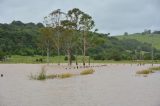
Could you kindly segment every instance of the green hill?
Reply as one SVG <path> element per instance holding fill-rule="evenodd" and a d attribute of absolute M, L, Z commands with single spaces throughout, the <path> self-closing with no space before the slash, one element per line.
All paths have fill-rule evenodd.
<path fill-rule="evenodd" d="M 116 36 L 117 38 L 121 40 L 128 39 L 133 39 L 137 40 L 141 42 L 145 42 L 151 44 L 152 44 L 153 41 L 153 46 L 158 49 L 160 50 L 160 34 L 144 34 L 146 35 L 138 34 L 129 34 L 131 35 L 126 35 Z"/>
<path fill-rule="evenodd" d="M 50 43 L 50 56 L 55 57 L 53 56 L 57 56 L 56 40 L 57 40 L 55 35 L 56 35 L 53 29 L 48 30 L 48 27 L 47 29 L 40 23 L 37 24 L 33 23 L 24 23 L 20 21 L 13 21 L 12 23 L 8 24 L 1 24 L 0 22 L 0 60 L 4 60 L 5 55 L 6 56 L 11 57 L 15 57 L 14 55 L 18 55 L 18 57 L 16 56 L 17 59 L 20 56 L 39 56 L 41 55 L 46 56 L 47 54 L 46 44 L 46 38 L 48 41 L 48 37 L 44 34 L 40 31 L 45 29 L 47 33 L 47 36 L 49 35 Z M 108 34 L 97 33 L 93 32 L 89 32 L 86 34 L 87 46 L 87 55 L 91 57 L 91 59 L 98 60 L 122 60 L 141 59 L 143 54 L 143 59 L 147 60 L 151 59 L 151 48 L 152 48 L 150 43 L 152 42 L 151 39 L 152 39 L 151 35 L 139 35 L 141 34 L 133 35 L 121 36 L 117 36 L 117 38 L 112 36 L 108 36 Z M 82 36 L 83 38 L 83 33 L 75 30 L 76 35 L 71 33 L 69 34 L 63 30 L 60 31 L 61 43 L 60 54 L 64 56 L 69 54 L 66 54 L 68 50 L 66 44 L 71 45 L 70 47 L 72 55 L 82 55 L 83 51 L 83 43 Z M 153 35 L 154 44 L 156 48 L 160 49 L 160 35 Z M 160 51 L 154 49 L 155 59 L 159 59 L 160 61 Z M 148 42 L 149 43 L 142 43 L 144 42 Z M 141 41 L 136 41 L 139 40 Z"/>

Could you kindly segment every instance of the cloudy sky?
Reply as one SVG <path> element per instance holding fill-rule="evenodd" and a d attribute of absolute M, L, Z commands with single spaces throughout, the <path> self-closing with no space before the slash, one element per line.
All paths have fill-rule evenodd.
<path fill-rule="evenodd" d="M 133 33 L 137 32 L 141 32 L 145 29 L 160 30 L 160 0 L 0 0 L 0 23 L 10 23 L 14 20 L 19 20 L 25 23 L 30 22 L 38 23 L 39 22 L 43 22 L 43 17 L 47 15 L 52 11 L 56 9 L 60 9 L 65 12 L 66 12 L 71 9 L 76 7 L 87 13 L 91 15 L 95 21 L 96 25 L 96 28 L 100 29 L 99 30 L 99 32 L 106 33 L 111 33 L 111 35 L 122 34 L 125 32 Z"/>

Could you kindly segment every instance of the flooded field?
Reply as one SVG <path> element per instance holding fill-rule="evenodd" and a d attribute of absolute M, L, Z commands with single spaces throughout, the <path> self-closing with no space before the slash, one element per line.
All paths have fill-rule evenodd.
<path fill-rule="evenodd" d="M 25 65 L 27 64 L 0 64 L 0 74 L 3 74 L 4 76 L 0 78 L 0 106 L 160 106 L 160 74 L 159 72 L 151 74 L 146 77 L 136 75 L 136 71 L 140 70 L 145 69 L 151 66 L 151 65 L 140 66 L 127 64 L 108 64 L 107 66 L 99 67 L 95 68 L 96 72 L 94 74 L 85 76 L 77 76 L 65 79 L 53 79 L 42 81 L 30 80 L 28 76 L 32 73 L 37 73 L 40 69 L 41 65 L 31 64 Z"/>

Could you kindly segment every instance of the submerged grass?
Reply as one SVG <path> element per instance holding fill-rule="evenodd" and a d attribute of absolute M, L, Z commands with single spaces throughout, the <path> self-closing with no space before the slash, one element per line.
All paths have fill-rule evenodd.
<path fill-rule="evenodd" d="M 160 66 L 155 66 L 157 67 L 152 67 L 144 70 L 138 71 L 137 70 L 136 74 L 140 74 L 147 75 L 155 72 L 160 71 Z"/>
<path fill-rule="evenodd" d="M 47 75 L 46 78 L 48 79 L 52 79 L 57 78 L 57 75 L 53 74 L 49 75 Z"/>
<path fill-rule="evenodd" d="M 81 75 L 84 75 L 93 74 L 95 71 L 92 69 L 87 69 L 83 71 L 79 74 Z"/>
<path fill-rule="evenodd" d="M 30 77 L 29 75 L 30 79 L 37 80 L 44 80 L 49 79 L 60 78 L 61 79 L 68 78 L 79 75 L 85 75 L 92 74 L 96 71 L 92 69 L 87 69 L 82 71 L 78 74 L 69 73 L 68 71 L 68 73 L 54 74 L 47 75 L 46 72 L 46 66 L 42 66 L 41 71 L 41 72 L 36 75 L 34 75 L 31 73 Z"/>
<path fill-rule="evenodd" d="M 148 74 L 153 73 L 155 72 L 149 69 L 145 69 L 147 70 L 137 71 L 136 74 Z"/>
<path fill-rule="evenodd" d="M 69 73 L 63 73 L 56 76 L 59 78 L 63 78 L 61 79 L 65 78 L 68 78 L 73 76 L 73 74 Z"/>

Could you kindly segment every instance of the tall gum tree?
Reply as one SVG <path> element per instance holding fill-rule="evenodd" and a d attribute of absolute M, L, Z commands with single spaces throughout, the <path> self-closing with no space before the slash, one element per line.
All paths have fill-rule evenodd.
<path fill-rule="evenodd" d="M 82 41 L 83 47 L 82 51 L 83 57 L 83 65 L 85 68 L 86 53 L 87 51 L 86 44 L 89 43 L 86 39 L 88 32 L 90 31 L 94 28 L 95 24 L 91 16 L 83 12 L 77 8 L 75 8 L 73 9 L 68 11 L 68 15 L 71 17 L 71 21 L 75 24 L 75 30 L 80 31 L 78 32 L 82 33 Z"/>

